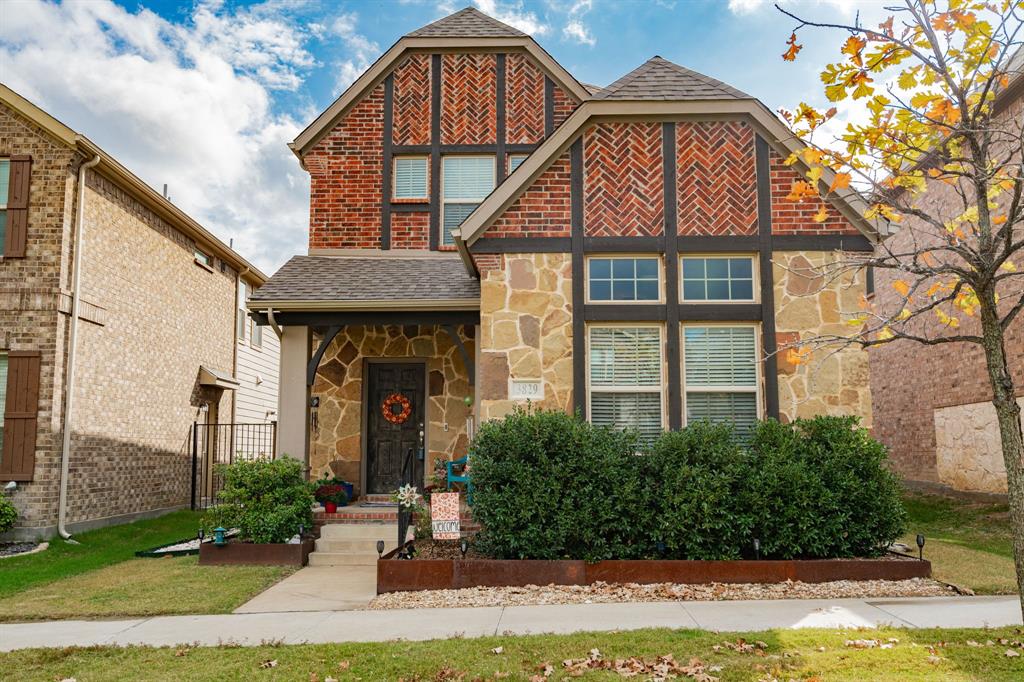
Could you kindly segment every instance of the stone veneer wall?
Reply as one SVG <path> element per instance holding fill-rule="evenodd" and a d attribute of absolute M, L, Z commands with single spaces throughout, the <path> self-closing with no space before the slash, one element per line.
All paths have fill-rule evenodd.
<path fill-rule="evenodd" d="M 317 477 L 329 472 L 356 483 L 357 491 L 361 485 L 363 411 L 363 360 L 369 358 L 391 358 L 426 359 L 428 372 L 427 392 L 428 450 L 425 473 L 429 479 L 436 459 L 450 459 L 463 456 L 468 448 L 466 422 L 472 411 L 464 399 L 473 395 L 467 371 L 460 352 L 443 327 L 406 325 L 381 327 L 348 326 L 341 330 L 328 348 L 321 360 L 312 393 L 320 398 L 316 428 L 311 431 L 310 458 L 311 476 Z M 474 357 L 474 328 L 461 325 L 458 329 L 470 358 Z"/>
<path fill-rule="evenodd" d="M 934 422 L 936 466 L 939 482 L 957 490 L 1005 494 L 1007 489 L 1006 475 L 995 408 L 990 401 L 934 408 Z M 1024 398 L 1018 398 L 1018 403 L 1024 408 Z"/>
<path fill-rule="evenodd" d="M 867 352 L 852 346 L 837 351 L 823 348 L 816 350 L 807 362 L 796 364 L 790 361 L 787 345 L 819 335 L 828 334 L 848 335 L 855 331 L 847 324 L 840 312 L 855 313 L 865 290 L 864 274 L 845 274 L 840 280 L 827 283 L 813 271 L 838 255 L 828 252 L 777 252 L 773 253 L 777 337 L 780 350 L 778 360 L 780 418 L 785 421 L 822 414 L 837 415 L 846 414 L 859 415 L 864 426 L 871 427 L 871 404 Z"/>
<path fill-rule="evenodd" d="M 511 411 L 515 403 L 508 399 L 508 378 L 543 380 L 544 398 L 536 403 L 539 407 L 572 411 L 572 334 L 571 255 L 567 253 L 543 254 L 505 254 L 499 267 L 485 270 L 481 278 L 481 349 L 478 373 L 479 378 L 480 421 L 502 417 Z"/>

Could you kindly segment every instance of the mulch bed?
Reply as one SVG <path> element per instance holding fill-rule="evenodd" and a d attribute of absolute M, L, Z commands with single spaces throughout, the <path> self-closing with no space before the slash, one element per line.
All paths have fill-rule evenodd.
<path fill-rule="evenodd" d="M 0 557 L 13 556 L 29 552 L 37 548 L 40 543 L 36 542 L 10 542 L 6 543 L 0 543 Z"/>

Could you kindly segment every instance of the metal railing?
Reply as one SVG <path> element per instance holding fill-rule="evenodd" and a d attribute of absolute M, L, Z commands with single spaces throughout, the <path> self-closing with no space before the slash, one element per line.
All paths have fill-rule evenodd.
<path fill-rule="evenodd" d="M 214 504 L 223 484 L 223 478 L 219 471 L 219 465 L 243 461 L 273 459 L 276 453 L 277 433 L 277 422 L 247 424 L 233 423 L 223 424 L 194 422 L 191 428 L 190 438 L 192 454 L 191 467 L 191 509 L 196 510 L 205 509 Z"/>

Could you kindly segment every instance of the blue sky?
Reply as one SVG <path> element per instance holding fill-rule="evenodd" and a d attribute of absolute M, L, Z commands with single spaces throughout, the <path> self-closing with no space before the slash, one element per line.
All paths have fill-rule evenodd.
<path fill-rule="evenodd" d="M 531 35 L 582 82 L 606 85 L 655 54 L 725 81 L 763 100 L 770 108 L 791 107 L 803 100 L 822 102 L 817 74 L 822 64 L 838 55 L 839 35 L 802 33 L 805 49 L 796 65 L 780 59 L 793 23 L 763 0 L 523 0 L 396 0 L 388 2 L 338 2 L 323 0 L 203 1 L 195 2 L 100 0 L 57 3 L 40 0 L 0 1 L 0 80 L 99 144 L 156 188 L 167 182 L 173 201 L 270 274 L 293 253 L 304 252 L 308 214 L 308 178 L 284 145 L 401 35 L 471 3 Z M 867 24 L 883 16 L 882 2 L 849 0 L 789 0 L 785 6 L 815 19 L 851 19 L 859 10 Z"/>

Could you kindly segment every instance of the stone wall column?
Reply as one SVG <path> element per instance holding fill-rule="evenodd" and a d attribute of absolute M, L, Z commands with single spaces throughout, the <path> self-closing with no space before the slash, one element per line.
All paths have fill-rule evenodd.
<path fill-rule="evenodd" d="M 310 388 L 307 383 L 307 369 L 311 356 L 311 332 L 308 326 L 284 326 L 281 339 L 280 360 L 278 423 L 278 455 L 291 457 L 304 462 L 308 469 L 309 458 Z"/>

